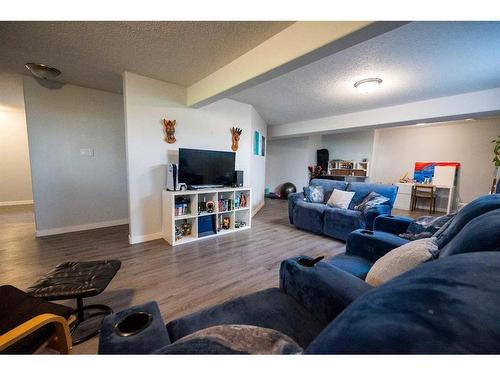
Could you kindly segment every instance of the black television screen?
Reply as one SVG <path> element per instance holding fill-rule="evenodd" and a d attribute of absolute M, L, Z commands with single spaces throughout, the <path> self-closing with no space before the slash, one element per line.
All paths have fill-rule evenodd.
<path fill-rule="evenodd" d="M 182 148 L 179 148 L 179 174 L 178 179 L 179 183 L 186 183 L 188 186 L 193 185 L 221 185 L 228 186 L 234 184 L 235 160 L 235 152 L 230 152 L 214 151 Z"/>

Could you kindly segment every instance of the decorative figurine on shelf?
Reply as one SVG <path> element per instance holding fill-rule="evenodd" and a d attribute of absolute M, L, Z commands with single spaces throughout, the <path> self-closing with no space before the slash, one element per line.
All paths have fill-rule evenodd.
<path fill-rule="evenodd" d="M 170 144 L 175 143 L 176 139 L 174 135 L 175 133 L 176 120 L 170 121 L 172 120 L 168 120 L 164 119 L 162 121 L 164 128 L 165 137 L 165 141 Z"/>
<path fill-rule="evenodd" d="M 230 218 L 228 217 L 224 217 L 223 219 L 222 228 L 225 229 L 230 229 Z"/>
<path fill-rule="evenodd" d="M 184 222 L 181 226 L 182 231 L 183 235 L 189 236 L 190 234 L 191 236 L 191 230 L 192 228 L 191 223 L 190 223 L 186 220 L 184 220 Z"/>
<path fill-rule="evenodd" d="M 175 239 L 178 240 L 182 238 L 183 236 L 183 234 L 181 228 L 179 226 L 175 226 Z"/>
<path fill-rule="evenodd" d="M 232 144 L 231 148 L 233 151 L 237 151 L 239 146 L 238 145 L 239 140 L 242 133 L 242 129 L 234 127 L 230 129 L 232 136 Z"/>
<path fill-rule="evenodd" d="M 206 212 L 209 213 L 213 213 L 214 211 L 215 205 L 213 201 L 207 201 L 206 204 Z"/>
<path fill-rule="evenodd" d="M 246 198 L 247 197 L 243 194 L 241 194 L 240 201 L 240 207 L 246 207 L 246 202 L 247 204 Z"/>

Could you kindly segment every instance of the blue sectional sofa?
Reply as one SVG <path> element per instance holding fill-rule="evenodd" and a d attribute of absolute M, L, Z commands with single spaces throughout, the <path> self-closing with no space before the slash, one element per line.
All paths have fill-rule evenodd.
<path fill-rule="evenodd" d="M 463 209 L 438 237 L 441 244 L 438 258 L 417 267 L 376 288 L 330 261 L 322 261 L 311 267 L 302 265 L 299 257 L 286 260 L 280 265 L 279 288 L 272 288 L 234 299 L 174 320 L 165 326 L 157 325 L 156 332 L 122 338 L 109 337 L 101 341 L 106 347 L 104 353 L 143 353 L 188 354 L 229 353 L 230 349 L 221 347 L 220 343 L 205 339 L 179 340 L 202 329 L 219 325 L 236 324 L 252 325 L 272 329 L 287 335 L 304 349 L 305 354 L 354 354 L 395 353 L 404 354 L 471 353 L 500 353 L 500 305 L 497 300 L 500 293 L 500 208 L 495 208 L 498 196 L 473 203 L 468 210 Z M 104 320 L 103 331 L 111 331 L 114 326 L 113 315 Z M 162 340 L 150 340 L 155 334 Z M 146 342 L 154 344 L 147 347 Z"/>
<path fill-rule="evenodd" d="M 337 255 L 327 260 L 328 263 L 364 280 L 374 262 L 393 249 L 405 244 L 410 241 L 398 236 L 405 232 L 412 220 L 408 218 L 382 215 L 376 218 L 373 231 L 357 230 L 350 233 L 347 240 L 345 253 Z M 471 249 L 491 248 L 494 244 L 484 243 L 487 239 L 491 239 L 489 232 L 500 225 L 494 221 L 500 221 L 500 194 L 493 194 L 480 197 L 468 204 L 434 235 L 437 239 L 438 246 L 441 251 L 446 253 L 448 248 L 465 250 L 464 246 Z M 474 236 L 468 235 L 469 242 L 462 243 L 463 239 L 460 234 L 465 225 L 472 225 L 473 220 L 476 227 Z"/>
<path fill-rule="evenodd" d="M 390 185 L 372 184 L 356 182 L 347 183 L 349 182 L 321 179 L 312 179 L 309 186 L 322 186 L 325 193 L 326 201 L 334 189 L 355 192 L 355 194 L 350 204 L 348 209 L 342 209 L 330 207 L 323 203 L 313 203 L 305 201 L 303 193 L 296 193 L 288 195 L 288 210 L 290 223 L 295 225 L 297 228 L 305 230 L 318 234 L 322 234 L 345 241 L 349 233 L 357 229 L 372 229 L 374 221 L 379 215 L 386 214 L 390 214 L 397 194 L 397 186 Z M 375 192 L 390 199 L 387 203 L 370 208 L 366 214 L 354 209 L 370 192 Z"/>

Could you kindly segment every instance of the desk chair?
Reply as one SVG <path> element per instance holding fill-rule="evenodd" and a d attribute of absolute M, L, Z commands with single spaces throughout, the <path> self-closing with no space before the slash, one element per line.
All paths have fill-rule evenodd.
<path fill-rule="evenodd" d="M 418 199 L 427 199 L 430 201 L 429 208 L 429 214 L 435 213 L 436 195 L 436 190 L 435 186 L 431 185 L 421 184 L 415 184 L 412 189 L 411 206 L 411 211 L 415 211 L 417 204 Z"/>

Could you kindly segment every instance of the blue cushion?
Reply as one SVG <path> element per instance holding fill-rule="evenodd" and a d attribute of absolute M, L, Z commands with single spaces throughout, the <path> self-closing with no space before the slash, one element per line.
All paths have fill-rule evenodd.
<path fill-rule="evenodd" d="M 435 235 L 437 239 L 438 247 L 441 249 L 471 220 L 487 212 L 500 208 L 500 194 L 495 194 L 489 195 L 482 196 L 473 201 L 468 204 L 455 215 L 455 217 L 439 230 Z"/>
<path fill-rule="evenodd" d="M 386 215 L 379 215 L 374 221 L 374 225 L 373 229 L 377 231 L 382 231 L 398 235 L 405 232 L 413 220 L 413 219 L 405 217 Z"/>
<path fill-rule="evenodd" d="M 340 190 L 346 190 L 348 183 L 344 181 L 340 181 L 324 179 L 316 178 L 317 179 L 312 179 L 309 184 L 311 186 L 322 186 L 325 194 L 330 193 L 335 189 Z"/>
<path fill-rule="evenodd" d="M 325 328 L 306 350 L 307 354 L 339 354 L 392 353 L 396 354 L 465 353 L 500 353 L 500 305 L 498 301 L 500 290 L 500 252 L 480 252 L 453 256 L 426 263 L 366 293 L 356 300 Z"/>
<path fill-rule="evenodd" d="M 293 214 L 293 222 L 296 227 L 302 229 L 310 231 L 317 234 L 321 234 L 323 227 L 323 221 L 324 213 L 327 208 L 326 204 L 318 203 L 313 203 L 302 201 L 297 201 L 295 204 Z"/>
<path fill-rule="evenodd" d="M 350 255 L 344 253 L 333 256 L 325 262 L 348 273 L 360 279 L 364 280 L 367 274 L 372 267 L 373 263 L 366 259 L 362 257 Z"/>
<path fill-rule="evenodd" d="M 311 185 L 313 186 L 304 187 L 303 190 L 304 196 L 306 200 L 307 201 L 313 203 L 324 203 L 324 191 L 322 186 L 317 186 Z"/>
<path fill-rule="evenodd" d="M 292 193 L 288 194 L 287 200 L 288 202 L 288 208 L 289 220 L 290 224 L 293 224 L 293 212 L 296 202 L 305 199 L 303 192 L 299 192 L 301 193 Z"/>
<path fill-rule="evenodd" d="M 397 193 L 398 187 L 393 185 L 373 184 L 358 182 L 352 182 L 348 184 L 346 191 L 356 192 L 350 204 L 349 209 L 353 209 L 355 206 L 360 204 L 363 200 L 369 193 L 374 192 L 379 194 L 390 199 L 385 203 L 391 207 L 393 206 Z"/>
<path fill-rule="evenodd" d="M 356 210 L 352 210 L 329 207 L 328 206 L 324 212 L 323 233 L 331 237 L 345 241 L 350 232 L 360 228 L 365 228 L 365 223 L 364 218 L 361 212 Z"/>
<path fill-rule="evenodd" d="M 277 288 L 271 288 L 231 300 L 198 312 L 184 316 L 167 324 L 167 328 L 172 342 L 201 329 L 224 324 L 239 324 L 252 325 L 276 330 L 287 335 L 302 347 L 306 347 L 329 322 L 320 321 L 290 296 Z"/>
<path fill-rule="evenodd" d="M 481 251 L 500 251 L 500 208 L 486 213 L 477 217 L 464 226 L 461 231 L 446 244 L 440 251 L 439 258 L 457 254 Z"/>

